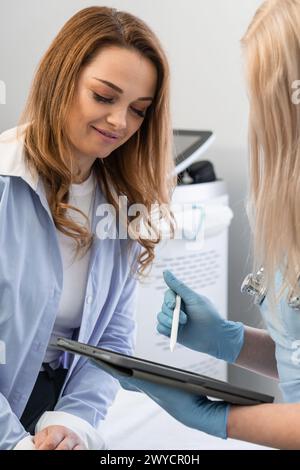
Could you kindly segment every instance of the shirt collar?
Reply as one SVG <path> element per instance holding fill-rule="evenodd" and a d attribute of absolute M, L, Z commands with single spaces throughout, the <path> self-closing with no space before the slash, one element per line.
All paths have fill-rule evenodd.
<path fill-rule="evenodd" d="M 47 211 L 51 219 L 53 218 L 48 205 L 43 183 L 36 170 L 29 168 L 25 161 L 24 142 L 24 132 L 29 123 L 24 124 L 24 125 L 10 129 L 0 134 L 0 175 L 5 176 L 13 176 L 22 178 L 38 195 L 42 204 Z M 93 230 L 96 231 L 96 213 L 96 209 L 100 203 L 106 203 L 105 199 L 100 191 L 97 189 L 94 204 L 93 215 Z M 109 227 L 112 225 L 112 220 L 110 220 Z"/>

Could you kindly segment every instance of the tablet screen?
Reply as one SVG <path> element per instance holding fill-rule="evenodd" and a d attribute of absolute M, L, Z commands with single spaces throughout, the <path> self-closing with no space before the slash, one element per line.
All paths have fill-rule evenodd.
<path fill-rule="evenodd" d="M 202 140 L 201 136 L 197 135 L 182 134 L 174 134 L 174 149 L 175 159 L 181 153 L 182 153 L 188 149 L 192 146 L 199 143 L 199 139 Z"/>

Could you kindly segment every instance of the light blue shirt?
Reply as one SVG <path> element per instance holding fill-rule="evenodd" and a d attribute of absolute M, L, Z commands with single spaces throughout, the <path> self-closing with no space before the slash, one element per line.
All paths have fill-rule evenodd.
<path fill-rule="evenodd" d="M 6 363 L 0 365 L 0 449 L 11 449 L 27 435 L 19 420 L 31 393 L 45 354 L 57 312 L 63 284 L 63 270 L 55 226 L 49 209 L 42 182 L 38 175 L 30 173 L 24 162 L 22 139 L 17 141 L 14 128 L 0 135 L 0 339 L 6 346 Z M 126 240 L 100 240 L 95 236 L 91 252 L 81 327 L 73 339 L 132 355 L 134 341 L 135 323 L 134 318 L 136 281 L 131 273 Z M 63 362 L 69 369 L 68 374 L 55 410 L 72 414 L 85 420 L 95 428 L 104 417 L 118 389 L 117 381 L 84 358 L 65 353 Z M 98 189 L 95 199 L 92 228 L 95 234 L 97 224 L 96 207 L 105 200 Z M 134 242 L 132 251 L 136 257 L 138 245 Z"/>
<path fill-rule="evenodd" d="M 275 343 L 275 351 L 281 391 L 285 402 L 294 403 L 300 402 L 300 311 L 290 308 L 285 297 L 280 302 L 275 311 L 272 311 L 266 298 L 260 308 L 263 317 L 270 335 Z M 277 272 L 276 279 L 276 291 L 279 292 L 282 282 L 282 276 Z"/>

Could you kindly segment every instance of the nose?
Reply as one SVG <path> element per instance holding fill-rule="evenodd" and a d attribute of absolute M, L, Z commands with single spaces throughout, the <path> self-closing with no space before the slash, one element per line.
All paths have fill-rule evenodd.
<path fill-rule="evenodd" d="M 108 124 L 112 126 L 115 130 L 122 130 L 126 129 L 127 125 L 127 109 L 122 108 L 118 108 L 111 112 L 107 115 L 107 120 Z"/>

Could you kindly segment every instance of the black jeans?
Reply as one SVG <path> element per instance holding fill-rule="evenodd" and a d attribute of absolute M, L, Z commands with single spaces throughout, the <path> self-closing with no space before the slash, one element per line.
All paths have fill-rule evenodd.
<path fill-rule="evenodd" d="M 67 369 L 60 368 L 56 369 L 52 369 L 48 364 L 43 363 L 44 371 L 40 372 L 20 420 L 20 421 L 28 433 L 34 434 L 35 430 L 35 426 L 41 415 L 46 411 L 52 411 L 56 404 L 67 373 Z"/>

